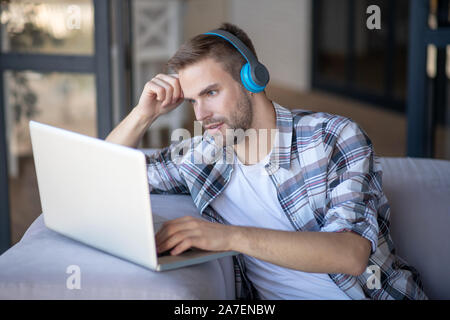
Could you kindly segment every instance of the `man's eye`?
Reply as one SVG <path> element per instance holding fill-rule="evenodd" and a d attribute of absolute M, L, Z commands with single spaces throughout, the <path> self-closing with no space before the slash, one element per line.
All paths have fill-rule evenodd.
<path fill-rule="evenodd" d="M 217 90 L 210 90 L 209 92 L 208 90 L 208 95 L 211 96 L 215 95 L 217 92 Z"/>

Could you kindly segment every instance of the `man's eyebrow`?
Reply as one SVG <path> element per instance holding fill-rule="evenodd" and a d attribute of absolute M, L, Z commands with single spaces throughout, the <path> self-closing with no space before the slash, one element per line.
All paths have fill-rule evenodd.
<path fill-rule="evenodd" d="M 210 85 L 209 85 L 201 91 L 198 95 L 199 96 L 205 95 L 208 91 L 215 89 L 220 85 L 218 83 L 214 83 Z M 186 97 L 185 96 L 184 100 L 193 100 L 192 98 Z"/>

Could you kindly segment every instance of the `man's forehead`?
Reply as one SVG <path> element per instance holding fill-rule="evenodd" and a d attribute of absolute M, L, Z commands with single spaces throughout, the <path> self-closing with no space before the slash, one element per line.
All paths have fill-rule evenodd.
<path fill-rule="evenodd" d="M 191 78 L 193 79 L 181 77 L 180 75 L 179 79 L 181 88 L 185 97 L 192 97 L 198 94 L 198 93 L 209 85 L 216 82 L 214 79 L 209 79 L 209 77 L 205 77 Z"/>
<path fill-rule="evenodd" d="M 197 77 L 200 75 L 206 76 L 210 75 L 210 76 L 223 73 L 224 71 L 220 63 L 217 62 L 210 58 L 206 58 L 185 67 L 179 71 L 179 76 L 185 78 Z"/>
<path fill-rule="evenodd" d="M 194 86 L 194 90 L 193 88 L 192 91 L 193 92 L 187 91 L 182 87 L 184 98 L 187 100 L 195 98 L 197 96 L 201 96 L 205 94 L 210 90 L 216 90 L 220 87 L 220 83 L 216 82 L 215 82 L 202 86 Z"/>
<path fill-rule="evenodd" d="M 211 58 L 207 58 L 200 61 L 191 65 L 187 66 L 178 72 L 180 83 L 183 87 L 190 88 L 192 84 L 192 86 L 200 87 L 204 87 L 214 82 L 220 82 L 220 80 L 226 78 L 228 74 L 223 68 L 222 65 Z"/>
<path fill-rule="evenodd" d="M 219 83 L 221 78 L 217 77 L 210 77 L 207 75 L 205 75 L 197 77 L 189 78 L 191 77 L 184 77 L 180 75 L 179 78 L 180 84 L 183 90 L 186 94 L 194 92 L 197 93 L 204 88 L 213 83 Z"/>

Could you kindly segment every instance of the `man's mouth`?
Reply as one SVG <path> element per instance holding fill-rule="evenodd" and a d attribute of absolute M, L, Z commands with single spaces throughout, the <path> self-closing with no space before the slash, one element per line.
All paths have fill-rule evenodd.
<path fill-rule="evenodd" d="M 217 123 L 210 125 L 206 126 L 205 128 L 208 130 L 213 131 L 217 131 L 222 127 L 223 123 L 224 122 L 219 122 L 221 123 Z"/>

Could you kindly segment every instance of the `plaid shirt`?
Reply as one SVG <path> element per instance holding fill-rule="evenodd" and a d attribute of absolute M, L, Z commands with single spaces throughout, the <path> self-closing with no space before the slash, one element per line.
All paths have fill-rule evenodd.
<path fill-rule="evenodd" d="M 373 150 L 372 144 L 366 133 L 351 119 L 326 113 L 301 110 L 290 111 L 273 102 L 276 112 L 276 125 L 278 131 L 266 170 L 277 189 L 278 199 L 283 210 L 296 231 L 336 232 L 353 231 L 371 242 L 371 253 L 366 272 L 358 276 L 343 274 L 329 274 L 330 278 L 352 299 L 427 299 L 418 272 L 395 254 L 395 248 L 389 232 L 390 207 L 382 189 L 382 172 L 379 161 Z M 148 168 L 148 180 L 153 193 L 189 193 L 202 216 L 214 222 L 227 223 L 209 204 L 224 190 L 233 170 L 230 158 L 235 156 L 232 148 L 219 148 L 206 131 L 203 136 L 199 136 L 173 144 L 151 156 L 146 156 Z M 241 254 L 234 257 L 236 284 L 236 298 L 241 299 L 258 299 L 258 294 L 246 276 L 246 267 Z M 379 274 L 378 287 L 373 278 Z"/>

